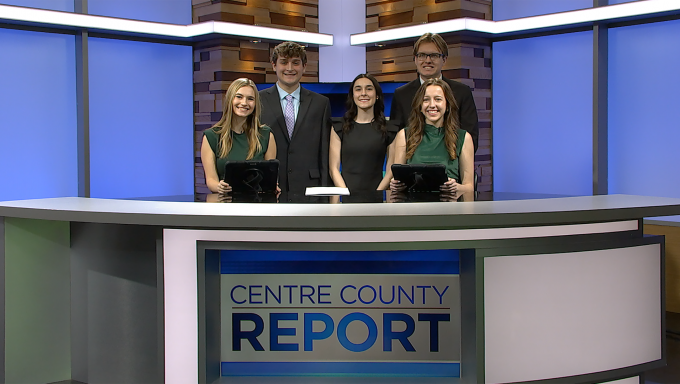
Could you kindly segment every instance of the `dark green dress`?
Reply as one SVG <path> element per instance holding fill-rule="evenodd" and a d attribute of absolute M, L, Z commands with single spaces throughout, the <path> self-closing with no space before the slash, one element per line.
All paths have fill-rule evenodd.
<path fill-rule="evenodd" d="M 232 131 L 232 147 L 227 156 L 223 158 L 219 158 L 219 134 L 212 128 L 204 130 L 204 134 L 216 158 L 216 168 L 219 180 L 224 180 L 224 169 L 227 161 L 245 161 L 248 154 L 249 148 L 247 137 L 245 133 L 237 134 Z M 263 160 L 268 147 L 270 136 L 270 128 L 266 126 L 262 126 L 259 131 L 261 136 L 260 138 L 261 150 L 255 154 L 253 158 L 248 160 Z"/>
<path fill-rule="evenodd" d="M 454 179 L 457 183 L 461 183 L 459 168 L 459 160 L 465 138 L 466 131 L 458 128 L 458 138 L 456 146 L 456 159 L 451 160 L 445 144 L 443 129 L 426 124 L 424 128 L 424 134 L 421 142 L 416 149 L 412 158 L 407 160 L 407 164 L 442 164 L 446 166 L 446 172 L 448 177 Z M 406 137 L 408 137 L 408 128 L 405 128 Z"/>

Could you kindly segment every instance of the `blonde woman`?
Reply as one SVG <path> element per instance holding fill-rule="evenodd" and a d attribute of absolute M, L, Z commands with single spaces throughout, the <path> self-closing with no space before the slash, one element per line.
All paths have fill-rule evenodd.
<path fill-rule="evenodd" d="M 226 161 L 261 160 L 270 160 L 276 158 L 276 143 L 269 127 L 260 124 L 260 105 L 259 94 L 253 81 L 246 78 L 241 78 L 232 82 L 223 99 L 223 115 L 219 122 L 209 129 L 205 130 L 201 147 L 201 155 L 207 186 L 211 192 L 224 195 L 231 192 L 231 186 L 224 181 L 224 169 Z"/>

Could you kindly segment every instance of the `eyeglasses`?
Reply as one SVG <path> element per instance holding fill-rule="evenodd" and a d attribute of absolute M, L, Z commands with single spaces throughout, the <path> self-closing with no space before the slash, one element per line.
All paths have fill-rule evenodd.
<path fill-rule="evenodd" d="M 440 53 L 416 53 L 416 58 L 421 61 L 425 61 L 428 56 L 432 61 L 440 59 L 444 57 L 444 55 Z"/>

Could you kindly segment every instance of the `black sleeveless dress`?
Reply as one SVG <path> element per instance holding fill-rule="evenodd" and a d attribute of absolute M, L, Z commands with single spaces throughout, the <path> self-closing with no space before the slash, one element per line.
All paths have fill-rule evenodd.
<path fill-rule="evenodd" d="M 334 128 L 342 143 L 341 150 L 341 174 L 350 192 L 355 191 L 372 191 L 376 190 L 383 178 L 383 170 L 388 146 L 392 143 L 398 130 L 396 126 L 388 124 L 385 135 L 379 130 L 376 123 L 358 123 L 354 122 L 350 130 L 345 133 L 342 129 L 342 123 L 334 124 Z"/>

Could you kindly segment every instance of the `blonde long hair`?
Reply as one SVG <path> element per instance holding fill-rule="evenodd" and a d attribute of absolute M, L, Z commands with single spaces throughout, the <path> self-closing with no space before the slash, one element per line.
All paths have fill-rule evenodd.
<path fill-rule="evenodd" d="M 458 110 L 459 108 L 449 85 L 441 79 L 429 79 L 423 83 L 414 97 L 408 125 L 406 149 L 406 159 L 412 159 L 416 149 L 421 142 L 424 134 L 425 118 L 422 112 L 422 106 L 427 87 L 432 86 L 439 86 L 443 90 L 446 101 L 446 110 L 444 114 L 443 128 L 444 130 L 444 142 L 451 160 L 456 159 L 456 147 L 458 139 L 458 129 L 460 126 Z"/>
<path fill-rule="evenodd" d="M 246 160 L 252 159 L 256 154 L 262 150 L 262 146 L 260 142 L 261 135 L 259 131 L 260 126 L 260 113 L 261 107 L 259 93 L 255 84 L 252 80 L 245 78 L 239 78 L 231 83 L 223 99 L 222 118 L 210 129 L 214 129 L 218 135 L 218 157 L 223 158 L 228 155 L 232 147 L 232 137 L 233 101 L 236 94 L 242 87 L 249 86 L 253 89 L 255 97 L 255 106 L 253 111 L 247 118 L 244 129 L 249 145 L 249 151 Z"/>

